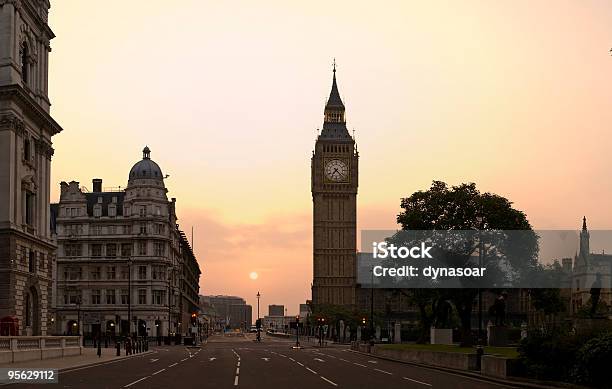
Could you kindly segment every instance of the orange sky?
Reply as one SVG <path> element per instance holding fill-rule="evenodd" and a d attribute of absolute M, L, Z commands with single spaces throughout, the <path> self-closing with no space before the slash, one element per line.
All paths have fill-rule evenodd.
<path fill-rule="evenodd" d="M 311 231 L 310 157 L 330 86 L 332 57 L 337 58 L 339 87 L 347 109 L 348 128 L 355 129 L 360 153 L 359 228 L 394 228 L 400 197 L 428 187 L 433 178 L 454 184 L 473 180 L 481 189 L 504 195 L 525 211 L 535 228 L 578 228 L 585 213 L 592 228 L 612 228 L 612 182 L 609 178 L 612 117 L 612 58 L 606 53 L 612 45 L 612 4 L 605 1 L 524 1 L 502 2 L 480 1 L 372 2 L 198 1 L 169 2 L 165 0 L 92 2 L 53 0 L 49 23 L 57 36 L 52 42 L 50 88 L 53 116 L 66 130 L 54 138 L 52 201 L 57 201 L 60 181 L 74 179 L 90 187 L 93 176 L 103 178 L 105 186 L 125 186 L 129 169 L 139 158 L 146 143 L 165 174 L 169 195 L 178 199 L 179 224 L 188 232 L 195 225 L 195 249 L 202 267 L 201 293 L 238 294 L 256 306 L 255 293 L 262 291 L 261 307 L 276 303 L 285 304 L 290 314 L 297 312 L 297 305 L 310 297 L 311 267 Z M 252 270 L 261 274 L 255 282 L 247 277 Z"/>

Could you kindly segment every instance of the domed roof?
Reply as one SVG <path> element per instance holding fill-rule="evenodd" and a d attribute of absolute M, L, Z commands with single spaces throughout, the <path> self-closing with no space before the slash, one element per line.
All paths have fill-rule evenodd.
<path fill-rule="evenodd" d="M 163 177 L 161 169 L 157 163 L 150 159 L 150 149 L 146 145 L 143 151 L 143 159 L 135 164 L 131 169 L 129 175 L 129 181 L 132 181 L 134 179 L 151 179 L 163 181 Z"/>

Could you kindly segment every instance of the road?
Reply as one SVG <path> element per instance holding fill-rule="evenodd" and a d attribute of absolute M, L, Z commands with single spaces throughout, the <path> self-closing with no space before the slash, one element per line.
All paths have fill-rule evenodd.
<path fill-rule="evenodd" d="M 319 348 L 308 345 L 301 349 L 293 349 L 290 341 L 266 337 L 261 343 L 255 342 L 252 336 L 218 336 L 210 337 L 209 343 L 200 348 L 188 348 L 181 346 L 155 347 L 154 352 L 132 358 L 108 362 L 100 365 L 78 368 L 60 372 L 58 384 L 47 384 L 42 388 L 127 388 L 134 389 L 165 388 L 290 389 L 378 388 L 382 389 L 409 388 L 421 389 L 440 388 L 465 388 L 473 389 L 509 387 L 437 370 L 378 359 L 349 351 L 346 347 L 334 346 Z M 41 389 L 41 385 L 27 385 L 20 384 L 7 386 L 14 389 L 29 388 Z"/>

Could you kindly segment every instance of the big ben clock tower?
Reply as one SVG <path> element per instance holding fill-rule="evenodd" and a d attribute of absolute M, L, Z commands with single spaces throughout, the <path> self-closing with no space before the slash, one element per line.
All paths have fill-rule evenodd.
<path fill-rule="evenodd" d="M 332 89 L 325 108 L 323 129 L 317 139 L 311 162 L 311 188 L 313 200 L 313 274 L 312 297 L 313 304 L 331 304 L 353 307 L 356 303 L 356 202 L 358 183 L 358 155 L 353 138 L 346 129 L 345 108 L 339 94 L 336 79 L 336 71 L 334 63 Z"/>

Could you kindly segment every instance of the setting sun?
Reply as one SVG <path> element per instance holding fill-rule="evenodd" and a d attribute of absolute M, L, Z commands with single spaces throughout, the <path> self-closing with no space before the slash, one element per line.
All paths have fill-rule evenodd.
<path fill-rule="evenodd" d="M 251 272 L 249 275 L 250 279 L 254 280 L 258 279 L 258 273 L 256 272 Z"/>

